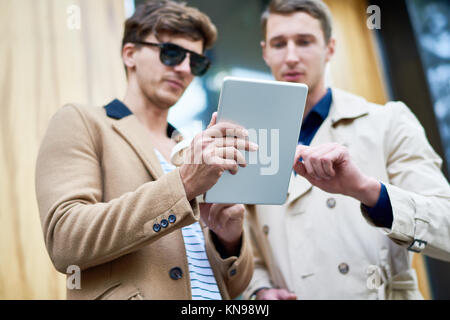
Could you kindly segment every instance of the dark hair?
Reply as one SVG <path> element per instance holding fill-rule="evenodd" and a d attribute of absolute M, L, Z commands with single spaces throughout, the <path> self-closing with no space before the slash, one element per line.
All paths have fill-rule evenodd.
<path fill-rule="evenodd" d="M 332 34 L 332 19 L 330 11 L 326 4 L 320 0 L 271 0 L 271 1 L 261 16 L 261 23 L 263 38 L 266 39 L 267 23 L 268 18 L 271 13 L 284 14 L 290 14 L 296 12 L 304 12 L 319 20 L 324 34 L 325 42 L 328 43 Z"/>
<path fill-rule="evenodd" d="M 150 0 L 138 6 L 133 16 L 126 20 L 124 34 L 122 42 L 122 48 L 128 43 L 132 43 L 136 41 L 142 41 L 153 32 L 158 40 L 161 33 L 167 33 L 177 35 L 183 35 L 187 36 L 195 41 L 199 40 L 203 40 L 203 49 L 211 48 L 217 38 L 217 29 L 207 15 L 192 7 L 187 6 L 186 4 L 168 0 L 162 0 L 158 1 Z"/>

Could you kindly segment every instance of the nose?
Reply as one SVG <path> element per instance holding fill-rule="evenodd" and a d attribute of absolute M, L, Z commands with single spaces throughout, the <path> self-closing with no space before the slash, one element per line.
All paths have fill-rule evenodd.
<path fill-rule="evenodd" d="M 177 72 L 182 73 L 189 73 L 191 72 L 190 65 L 190 55 L 191 54 L 187 53 L 185 58 L 180 64 L 175 66 L 174 70 Z"/>
<path fill-rule="evenodd" d="M 291 67 L 296 65 L 299 61 L 299 59 L 296 48 L 295 44 L 293 41 L 289 41 L 287 44 L 286 51 L 286 56 L 285 60 L 289 67 L 290 66 Z"/>

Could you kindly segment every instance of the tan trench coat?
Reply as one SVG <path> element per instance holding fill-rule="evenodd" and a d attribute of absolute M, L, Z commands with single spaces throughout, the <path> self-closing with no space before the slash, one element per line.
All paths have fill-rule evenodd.
<path fill-rule="evenodd" d="M 450 187 L 440 170 L 441 160 L 428 143 L 423 129 L 415 117 L 402 102 L 389 103 L 384 107 L 369 103 L 361 98 L 333 88 L 333 102 L 328 116 L 312 141 L 312 146 L 335 141 L 348 147 L 352 159 L 363 172 L 378 179 L 386 185 L 393 210 L 393 225 L 391 231 L 375 227 L 366 219 L 358 201 L 350 197 L 327 193 L 313 186 L 301 176 L 292 176 L 287 201 L 283 206 L 248 206 L 248 218 L 247 223 L 254 244 L 255 270 L 252 281 L 244 296 L 248 298 L 259 287 L 273 287 L 287 288 L 297 294 L 300 299 L 420 299 L 415 272 L 411 267 L 411 253 L 406 249 L 412 245 L 412 249 L 437 258 L 450 260 Z"/>
<path fill-rule="evenodd" d="M 108 117 L 103 108 L 68 105 L 61 109 L 52 119 L 40 149 L 36 172 L 36 191 L 45 241 L 50 256 L 57 270 L 66 274 L 68 266 L 75 265 L 81 268 L 81 290 L 69 289 L 67 295 L 69 299 L 191 299 L 191 289 L 185 248 L 181 228 L 199 220 L 199 208 L 196 200 L 188 202 L 178 169 L 164 175 L 146 130 L 133 114 L 118 120 Z M 223 299 L 234 298 L 245 289 L 252 275 L 253 261 L 249 245 L 244 235 L 239 257 L 221 258 L 213 243 L 209 229 L 203 226 L 207 253 Z M 176 221 L 157 232 L 152 227 L 170 215 L 175 215 Z M 179 267 L 183 273 L 181 279 L 173 280 L 170 275 L 171 269 Z"/>

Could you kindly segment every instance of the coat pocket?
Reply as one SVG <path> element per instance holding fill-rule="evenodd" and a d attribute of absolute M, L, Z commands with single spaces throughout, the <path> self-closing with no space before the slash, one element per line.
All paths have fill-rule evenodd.
<path fill-rule="evenodd" d="M 94 298 L 96 300 L 144 300 L 143 296 L 139 289 L 134 286 L 130 284 L 114 283 L 106 288 L 103 292 Z"/>

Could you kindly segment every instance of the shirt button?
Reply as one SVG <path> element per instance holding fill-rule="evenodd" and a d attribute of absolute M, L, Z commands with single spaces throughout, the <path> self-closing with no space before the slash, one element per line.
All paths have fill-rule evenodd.
<path fill-rule="evenodd" d="M 182 269 L 178 267 L 175 267 L 171 269 L 169 273 L 171 279 L 176 280 L 178 280 L 182 278 L 183 274 Z"/>
<path fill-rule="evenodd" d="M 161 225 L 157 223 L 156 222 L 153 226 L 153 230 L 156 232 L 159 232 L 161 229 Z"/>
<path fill-rule="evenodd" d="M 174 214 L 170 214 L 172 215 L 169 215 L 168 220 L 170 223 L 174 223 L 176 220 L 176 216 Z"/>
<path fill-rule="evenodd" d="M 263 228 L 263 233 L 267 235 L 268 235 L 269 231 L 269 226 L 268 225 L 264 225 Z"/>
<path fill-rule="evenodd" d="M 340 264 L 339 264 L 338 268 L 340 273 L 343 274 L 347 274 L 349 271 L 349 265 L 346 263 L 342 263 Z"/>
<path fill-rule="evenodd" d="M 168 225 L 169 224 L 168 220 L 164 219 L 162 220 L 161 221 L 161 226 L 162 228 L 166 228 Z"/>
<path fill-rule="evenodd" d="M 328 207 L 329 208 L 331 209 L 335 207 L 336 205 L 336 200 L 333 198 L 329 198 L 326 203 Z"/>

